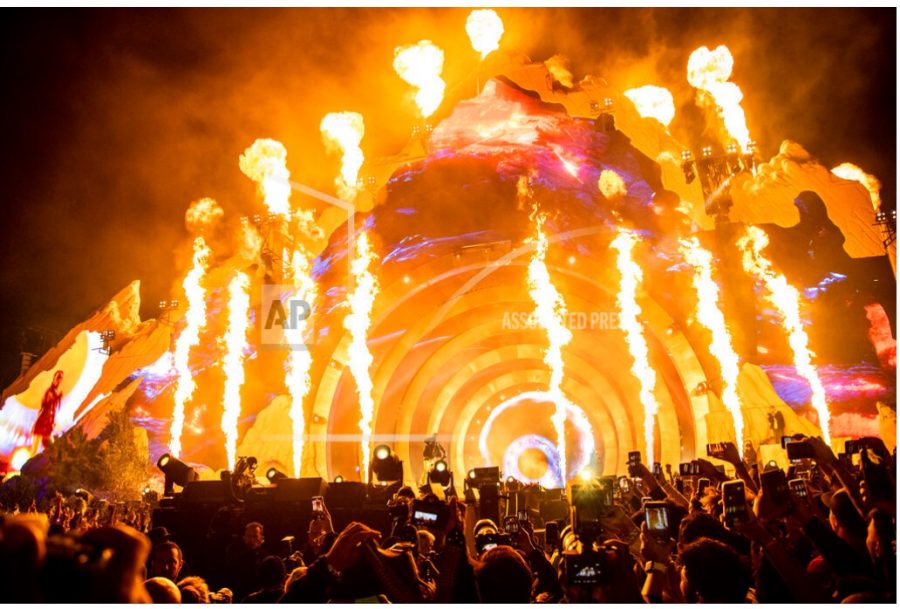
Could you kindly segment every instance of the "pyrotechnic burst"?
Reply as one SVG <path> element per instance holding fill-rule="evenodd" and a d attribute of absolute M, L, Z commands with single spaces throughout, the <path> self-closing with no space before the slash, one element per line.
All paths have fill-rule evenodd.
<path fill-rule="evenodd" d="M 654 425 L 658 407 L 654 392 L 656 381 L 656 374 L 649 361 L 649 349 L 639 317 L 642 311 L 637 301 L 637 290 L 643 280 L 643 272 L 633 259 L 633 251 L 637 238 L 632 231 L 620 228 L 617 237 L 611 242 L 611 247 L 617 251 L 617 267 L 621 275 L 621 280 L 617 300 L 620 325 L 626 333 L 626 342 L 633 358 L 632 371 L 640 385 L 640 401 L 644 410 L 644 421 L 646 456 L 649 461 L 654 460 Z"/>
<path fill-rule="evenodd" d="M 535 250 L 528 268 L 529 293 L 535 304 L 535 317 L 539 325 L 546 333 L 549 345 L 544 354 L 544 361 L 550 371 L 550 378 L 548 393 L 555 403 L 555 411 L 551 419 L 557 438 L 557 447 L 562 485 L 565 486 L 567 480 L 565 427 L 567 399 L 560 386 L 564 378 L 564 365 L 562 357 L 562 348 L 572 340 L 572 332 L 565 326 L 566 306 L 563 297 L 553 284 L 546 263 L 548 240 L 544 228 L 546 215 L 535 212 Z"/>
<path fill-rule="evenodd" d="M 239 160 L 240 169 L 247 177 L 256 182 L 265 204 L 270 213 L 277 215 L 288 215 L 290 211 L 289 199 L 291 190 L 289 181 L 290 175 L 286 165 L 287 151 L 283 144 L 275 140 L 269 139 L 258 139 L 244 151 Z"/>
<path fill-rule="evenodd" d="M 376 279 L 369 268 L 376 255 L 372 251 L 367 232 L 361 232 L 355 244 L 354 258 L 350 261 L 350 271 L 354 281 L 354 289 L 348 296 L 349 312 L 344 321 L 344 327 L 350 332 L 351 342 L 348 351 L 349 366 L 356 384 L 360 407 L 360 419 L 362 467 L 361 476 L 362 481 L 368 481 L 368 476 L 374 409 L 373 388 L 370 370 L 373 358 L 368 346 L 368 335 L 374 302 L 379 289 Z"/>
<path fill-rule="evenodd" d="M 187 310 L 185 314 L 185 326 L 176 341 L 174 356 L 174 363 L 177 374 L 177 378 L 174 396 L 174 407 L 170 433 L 169 451 L 176 457 L 180 457 L 181 447 L 181 438 L 184 426 L 184 411 L 185 405 L 192 395 L 196 386 L 189 364 L 190 349 L 199 344 L 200 333 L 206 324 L 206 310 L 205 291 L 201 284 L 211 252 L 202 237 L 197 237 L 194 241 L 193 265 L 183 281 L 183 287 L 187 300 Z"/>
<path fill-rule="evenodd" d="M 235 463 L 239 420 L 241 411 L 241 390 L 245 376 L 244 367 L 245 351 L 248 347 L 249 311 L 249 278 L 244 272 L 238 272 L 229 284 L 228 327 L 224 338 L 225 352 L 222 364 L 225 378 L 223 401 L 222 429 L 226 439 L 226 452 L 229 470 L 233 470 Z"/>
<path fill-rule="evenodd" d="M 738 85 L 728 81 L 732 72 L 734 60 L 728 48 L 721 44 L 713 52 L 704 46 L 697 49 L 690 56 L 687 69 L 689 83 L 696 88 L 709 94 L 713 100 L 730 136 L 736 140 L 744 152 L 748 152 L 748 146 L 751 141 L 744 111 L 741 105 L 743 94 Z"/>
<path fill-rule="evenodd" d="M 606 199 L 610 200 L 627 194 L 627 187 L 622 177 L 617 172 L 607 169 L 602 170 L 598 179 L 598 188 L 600 192 Z"/>
<path fill-rule="evenodd" d="M 633 102 L 639 114 L 643 117 L 649 117 L 655 119 L 668 128 L 675 115 L 675 108 L 673 96 L 668 89 L 653 85 L 646 85 L 625 91 L 624 95 Z"/>
<path fill-rule="evenodd" d="M 867 173 L 858 166 L 848 162 L 845 162 L 833 168 L 831 172 L 835 175 L 846 180 L 856 181 L 863 185 L 868 191 L 874 208 L 877 212 L 881 207 L 881 200 L 880 196 L 881 184 L 879 180 L 874 176 Z"/>
<path fill-rule="evenodd" d="M 395 48 L 393 66 L 396 73 L 407 83 L 418 89 L 414 99 L 422 115 L 426 119 L 434 113 L 441 104 L 446 86 L 441 74 L 443 69 L 444 53 L 441 49 L 428 40 L 423 40 L 414 45 Z"/>
<path fill-rule="evenodd" d="M 466 31 L 470 40 L 472 47 L 481 54 L 482 59 L 499 48 L 499 42 L 504 32 L 503 22 L 494 10 L 490 9 L 472 10 L 466 21 Z"/>
<path fill-rule="evenodd" d="M 292 433 L 293 473 L 294 477 L 300 477 L 301 473 L 305 427 L 304 400 L 311 387 L 310 372 L 312 361 L 312 355 L 308 348 L 297 348 L 304 343 L 308 328 L 311 326 L 311 316 L 297 321 L 293 327 L 284 329 L 287 344 L 292 346 L 286 362 L 285 381 L 291 400 L 289 415 L 292 422 Z M 317 286 L 311 275 L 310 254 L 301 248 L 293 252 L 291 264 L 291 279 L 298 288 L 293 298 L 305 301 L 312 311 L 317 297 Z"/>
<path fill-rule="evenodd" d="M 808 336 L 803 326 L 800 313 L 800 295 L 797 289 L 790 285 L 784 275 L 776 272 L 762 250 L 769 244 L 768 236 L 761 228 L 749 226 L 745 235 L 738 240 L 738 246 L 743 253 L 742 257 L 744 269 L 764 285 L 766 292 L 766 297 L 779 312 L 794 356 L 794 364 L 797 371 L 809 384 L 812 393 L 811 402 L 819 417 L 819 423 L 825 442 L 830 444 L 830 415 L 826 401 L 826 396 L 822 382 L 812 361 L 814 354 L 810 351 Z"/>
<path fill-rule="evenodd" d="M 737 390 L 737 385 L 740 368 L 739 358 L 733 347 L 731 335 L 726 324 L 725 318 L 719 305 L 719 288 L 712 278 L 712 255 L 701 247 L 698 239 L 693 238 L 681 240 L 680 249 L 686 260 L 694 269 L 693 282 L 698 301 L 697 320 L 712 333 L 710 352 L 716 359 L 720 366 L 723 384 L 721 400 L 731 415 L 734 423 L 737 449 L 743 454 L 743 433 L 744 421 L 741 403 Z"/>
<path fill-rule="evenodd" d="M 558 54 L 551 57 L 544 62 L 546 67 L 554 79 L 562 85 L 568 88 L 574 87 L 574 77 L 567 67 L 568 59 L 562 55 Z"/>
<path fill-rule="evenodd" d="M 321 121 L 320 128 L 327 151 L 340 153 L 342 164 L 340 174 L 335 180 L 335 184 L 339 197 L 346 201 L 351 201 L 356 197 L 358 173 L 365 159 L 360 145 L 365 130 L 363 116 L 355 112 L 336 112 L 327 114 Z"/>

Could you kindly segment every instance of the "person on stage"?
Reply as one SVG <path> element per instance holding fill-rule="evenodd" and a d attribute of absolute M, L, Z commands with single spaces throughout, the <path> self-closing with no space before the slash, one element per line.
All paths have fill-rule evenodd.
<path fill-rule="evenodd" d="M 37 443 L 39 437 L 44 448 L 48 446 L 55 424 L 55 417 L 62 400 L 63 394 L 60 388 L 63 377 L 63 370 L 57 370 L 54 375 L 52 383 L 43 396 L 41 407 L 39 413 L 32 430 L 32 435 L 35 442 L 34 451 L 36 454 L 38 448 Z"/>

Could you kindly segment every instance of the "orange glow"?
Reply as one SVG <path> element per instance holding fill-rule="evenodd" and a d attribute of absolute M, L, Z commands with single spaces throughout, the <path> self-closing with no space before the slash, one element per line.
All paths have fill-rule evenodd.
<path fill-rule="evenodd" d="M 675 108 L 673 96 L 667 88 L 651 85 L 647 85 L 625 91 L 624 95 L 633 102 L 639 114 L 643 117 L 654 118 L 668 128 L 675 115 Z"/>
<path fill-rule="evenodd" d="M 573 75 L 567 68 L 568 59 L 562 55 L 557 54 L 549 58 L 544 63 L 553 78 L 562 85 L 567 88 L 572 88 L 574 85 Z"/>
<path fill-rule="evenodd" d="M 10 460 L 10 464 L 12 471 L 20 471 L 25 464 L 32 456 L 31 451 L 26 447 L 19 447 L 13 452 Z"/>
<path fill-rule="evenodd" d="M 426 119 L 434 113 L 441 104 L 446 86 L 441 74 L 443 69 L 444 53 L 441 49 L 428 40 L 423 40 L 414 45 L 395 48 L 393 66 L 395 71 L 403 80 L 417 89 L 415 100 L 424 119 Z"/>
<path fill-rule="evenodd" d="M 618 251 L 616 262 L 621 278 L 617 300 L 620 327 L 624 330 L 627 344 L 633 359 L 632 372 L 639 382 L 640 388 L 640 401 L 644 410 L 644 422 L 646 457 L 649 462 L 655 459 L 654 446 L 654 429 L 655 417 L 658 411 L 658 403 L 654 394 L 656 375 L 649 361 L 649 349 L 640 319 L 642 310 L 637 301 L 637 291 L 643 280 L 642 270 L 633 259 L 633 250 L 638 238 L 632 231 L 620 228 L 616 237 L 611 244 L 611 248 Z"/>
<path fill-rule="evenodd" d="M 238 272 L 229 284 L 228 327 L 224 338 L 225 352 L 222 364 L 225 377 L 223 396 L 223 412 L 221 425 L 226 439 L 226 452 L 229 471 L 234 469 L 236 458 L 237 437 L 241 408 L 241 388 L 244 382 L 245 374 L 244 367 L 245 351 L 248 346 L 249 312 L 250 303 L 248 290 L 250 285 L 249 278 L 245 273 Z"/>
<path fill-rule="evenodd" d="M 371 315 L 378 289 L 378 284 L 369 267 L 377 257 L 372 251 L 367 232 L 361 232 L 355 244 L 354 256 L 350 263 L 350 270 L 354 280 L 354 290 L 348 296 L 349 312 L 344 321 L 344 326 L 351 336 L 351 343 L 348 349 L 349 367 L 356 384 L 360 407 L 360 420 L 359 425 L 362 436 L 360 447 L 362 459 L 361 479 L 368 482 L 369 465 L 374 407 L 372 379 L 370 373 L 373 357 L 368 346 L 368 334 L 371 322 Z"/>
<path fill-rule="evenodd" d="M 337 112 L 327 114 L 320 123 L 320 128 L 327 152 L 340 153 L 342 164 L 340 174 L 335 180 L 335 184 L 339 197 L 346 201 L 351 201 L 355 198 L 357 191 L 357 179 L 364 160 L 364 156 L 360 145 L 365 130 L 363 116 L 355 112 Z"/>
<path fill-rule="evenodd" d="M 528 268 L 528 279 L 529 293 L 535 305 L 535 317 L 539 326 L 546 332 L 549 344 L 544 353 L 544 362 L 550 370 L 550 378 L 548 393 L 554 401 L 555 409 L 551 419 L 557 438 L 558 457 L 563 486 L 567 480 L 567 451 L 565 433 L 566 407 L 568 402 L 561 388 L 561 384 L 564 378 L 564 365 L 561 350 L 572 340 L 572 333 L 566 326 L 566 305 L 562 295 L 553 284 L 546 263 L 548 240 L 544 230 L 545 214 L 535 212 L 535 250 Z"/>
<path fill-rule="evenodd" d="M 797 289 L 790 285 L 783 274 L 778 273 L 773 269 L 771 261 L 766 258 L 762 251 L 769 244 L 768 235 L 759 227 L 749 226 L 745 235 L 738 240 L 738 246 L 743 253 L 742 257 L 744 269 L 764 285 L 766 289 L 766 297 L 781 315 L 794 358 L 794 364 L 797 371 L 809 383 L 812 394 L 811 402 L 819 417 L 819 424 L 826 444 L 830 445 L 830 417 L 824 388 L 817 371 L 812 362 L 814 355 L 809 348 L 809 339 L 803 325 L 800 313 L 800 294 Z"/>
<path fill-rule="evenodd" d="M 710 354 L 714 356 L 719 364 L 723 386 L 721 398 L 724 405 L 731 414 L 734 423 L 737 449 L 743 454 L 744 421 L 741 403 L 737 390 L 737 385 L 740 368 L 739 358 L 734 350 L 731 336 L 719 303 L 719 288 L 712 278 L 712 255 L 701 247 L 698 240 L 694 237 L 680 241 L 680 250 L 686 261 L 694 268 L 693 283 L 697 297 L 697 320 L 711 332 Z"/>
<path fill-rule="evenodd" d="M 578 179 L 579 164 L 566 153 L 563 147 L 555 144 L 548 144 L 548 145 L 560 161 L 565 171 L 575 178 Z"/>
<path fill-rule="evenodd" d="M 472 10 L 467 19 L 465 28 L 473 48 L 480 53 L 482 59 L 499 48 L 499 42 L 504 32 L 503 22 L 494 10 L 488 9 Z"/>
<path fill-rule="evenodd" d="M 206 271 L 211 252 L 202 237 L 197 237 L 194 241 L 193 265 L 183 281 L 183 287 L 187 300 L 187 308 L 184 318 L 186 324 L 176 340 L 173 359 L 177 377 L 174 395 L 174 407 L 170 433 L 169 452 L 178 458 L 181 453 L 181 439 L 184 427 L 185 405 L 191 398 L 196 386 L 189 364 L 189 357 L 191 349 L 199 344 L 201 331 L 206 325 L 206 310 L 205 291 L 201 284 Z"/>
<path fill-rule="evenodd" d="M 291 190 L 289 182 L 290 174 L 286 166 L 287 151 L 283 144 L 275 140 L 269 139 L 258 139 L 244 151 L 239 160 L 240 169 L 250 179 L 257 183 L 258 189 L 270 214 L 279 215 L 288 215 L 290 211 L 289 199 Z"/>
<path fill-rule="evenodd" d="M 835 167 L 830 171 L 835 175 L 846 180 L 859 182 L 868 190 L 873 207 L 877 212 L 881 207 L 881 200 L 880 196 L 881 184 L 879 180 L 874 176 L 866 172 L 856 165 L 846 162 Z"/>
<path fill-rule="evenodd" d="M 627 188 L 623 179 L 618 173 L 612 170 L 605 169 L 602 170 L 598 179 L 598 188 L 600 192 L 606 199 L 610 200 L 627 194 Z"/>
<path fill-rule="evenodd" d="M 744 152 L 748 152 L 748 145 L 751 141 L 744 111 L 741 105 L 743 94 L 739 86 L 728 80 L 732 73 L 734 61 L 730 51 L 726 46 L 721 45 L 711 52 L 706 46 L 696 49 L 690 56 L 687 69 L 689 83 L 694 87 L 708 94 L 717 106 L 717 111 L 724 121 L 725 127 L 730 137 L 737 141 Z"/>

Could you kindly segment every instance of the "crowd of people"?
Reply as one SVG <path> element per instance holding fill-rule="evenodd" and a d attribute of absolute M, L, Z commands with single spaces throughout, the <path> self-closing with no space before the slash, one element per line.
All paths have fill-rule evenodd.
<path fill-rule="evenodd" d="M 389 531 L 358 520 L 336 530 L 328 505 L 320 505 L 309 523 L 303 549 L 281 556 L 271 554 L 262 522 L 244 522 L 214 573 L 200 573 L 191 564 L 204 562 L 188 554 L 164 527 L 154 526 L 143 503 L 119 508 L 88 497 L 51 497 L 24 510 L 3 511 L 0 521 L 0 594 L 4 602 L 148 602 L 173 603 L 380 602 L 526 603 L 591 602 L 661 603 L 896 602 L 895 458 L 877 438 L 856 442 L 846 454 L 836 455 L 820 438 L 796 438 L 799 448 L 787 470 L 742 459 L 733 443 L 716 444 L 716 457 L 730 466 L 726 469 L 702 458 L 676 468 L 645 465 L 636 454 L 621 477 L 583 477 L 568 490 L 568 517 L 554 518 L 534 504 L 509 500 L 529 490 L 517 484 L 487 518 L 476 493 L 435 495 L 430 487 L 401 487 L 384 507 L 392 516 Z"/>

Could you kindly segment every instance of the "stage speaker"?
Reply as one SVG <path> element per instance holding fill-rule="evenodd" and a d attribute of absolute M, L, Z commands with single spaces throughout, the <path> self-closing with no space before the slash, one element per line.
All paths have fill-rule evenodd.
<path fill-rule="evenodd" d="M 325 495 L 326 505 L 329 510 L 338 509 L 361 509 L 366 501 L 366 485 L 361 482 L 346 482 L 329 484 Z"/>
<path fill-rule="evenodd" d="M 196 504 L 200 503 L 217 504 L 225 503 L 228 497 L 225 485 L 226 483 L 220 480 L 204 480 L 190 482 L 185 486 L 181 494 L 181 503 Z"/>
<path fill-rule="evenodd" d="M 278 480 L 277 484 L 272 492 L 272 499 L 276 502 L 309 502 L 312 497 L 324 495 L 328 486 L 322 478 L 307 478 L 295 479 L 288 478 Z"/>

